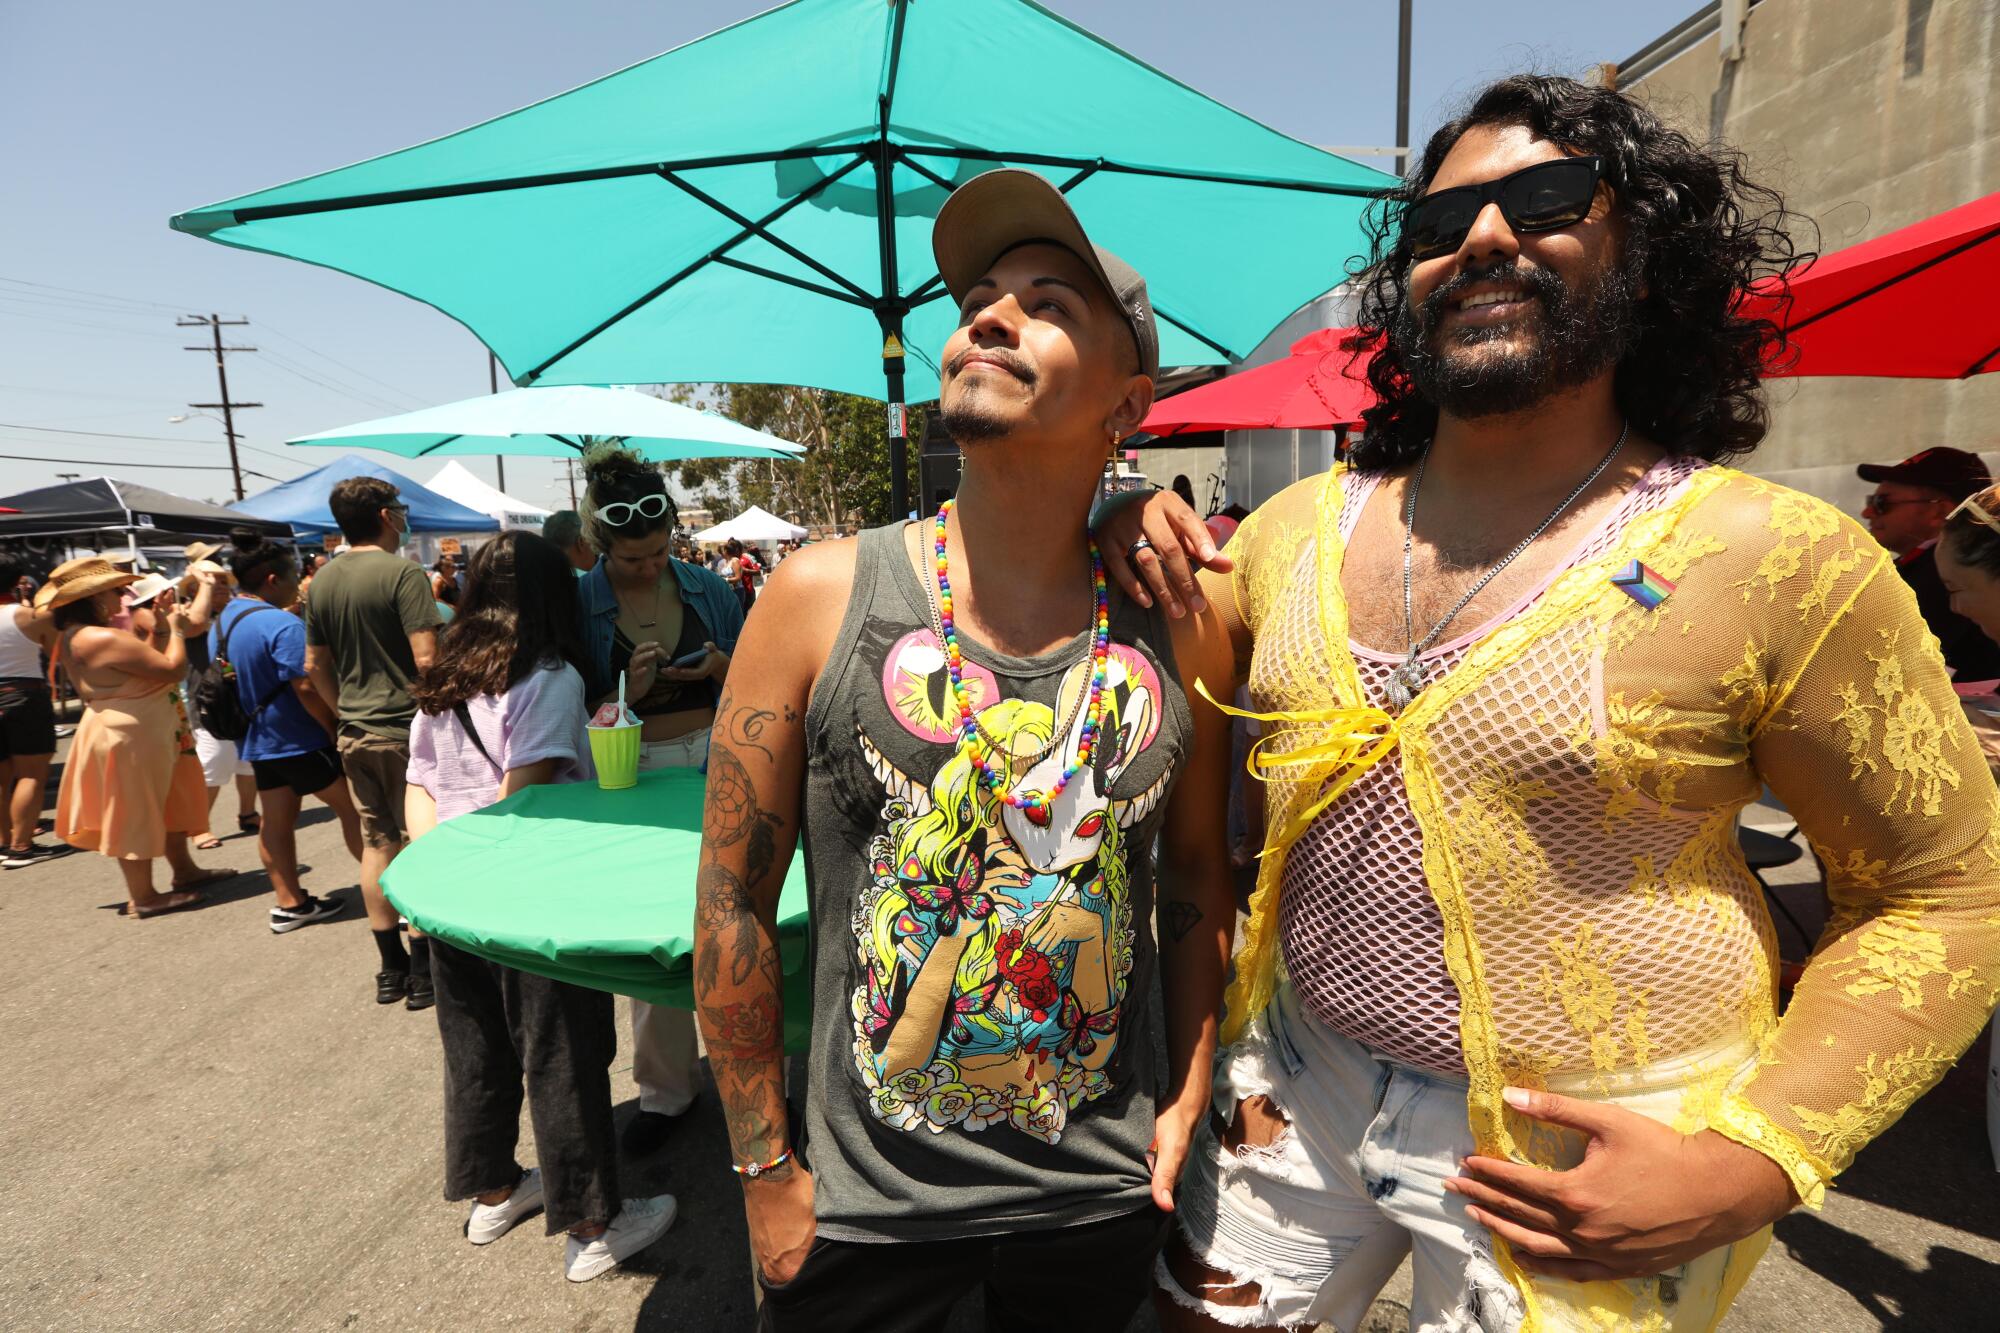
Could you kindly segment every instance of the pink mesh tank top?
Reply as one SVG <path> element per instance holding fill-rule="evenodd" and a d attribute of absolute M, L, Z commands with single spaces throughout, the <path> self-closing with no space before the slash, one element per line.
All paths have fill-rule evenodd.
<path fill-rule="evenodd" d="M 1280 896 L 1280 939 L 1286 970 L 1302 1002 L 1322 1022 L 1390 1059 L 1455 1077 L 1464 1077 L 1457 992 L 1444 961 L 1443 924 L 1422 870 L 1423 837 L 1408 803 L 1400 767 L 1394 760 L 1376 765 L 1306 830 L 1287 856 Z M 1593 531 L 1514 607 L 1482 626 L 1435 646 L 1424 655 L 1430 681 L 1441 679 L 1492 629 L 1527 612 L 1561 573 L 1604 552 L 1636 518 L 1668 503 L 1706 463 L 1696 458 L 1668 457 L 1652 467 Z M 1384 707 L 1386 682 L 1398 659 L 1350 642 L 1368 702 Z M 1350 476 L 1339 522 L 1343 540 L 1350 536 L 1377 480 Z"/>

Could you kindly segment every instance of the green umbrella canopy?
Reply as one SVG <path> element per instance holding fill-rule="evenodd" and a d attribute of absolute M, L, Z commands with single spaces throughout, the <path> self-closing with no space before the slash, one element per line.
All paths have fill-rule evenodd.
<path fill-rule="evenodd" d="M 1286 137 L 1156 71 L 1045 9 L 1024 0 L 798 0 L 571 91 L 432 142 L 174 217 L 178 230 L 342 270 L 427 302 L 466 325 L 495 352 L 516 383 L 760 382 L 801 384 L 895 400 L 937 395 L 937 354 L 957 320 L 931 260 L 929 228 L 950 188 L 1003 165 L 1039 170 L 1067 190 L 1091 236 L 1146 274 L 1159 321 L 1163 365 L 1237 361 L 1286 315 L 1338 282 L 1361 244 L 1360 212 L 1393 178 Z M 891 332 L 909 352 L 906 362 L 883 357 Z"/>

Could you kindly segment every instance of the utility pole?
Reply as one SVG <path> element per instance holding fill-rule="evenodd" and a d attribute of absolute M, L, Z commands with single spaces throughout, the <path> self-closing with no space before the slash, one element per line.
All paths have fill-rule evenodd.
<path fill-rule="evenodd" d="M 498 394 L 498 369 L 497 356 L 489 348 L 489 374 L 490 392 Z M 496 455 L 496 465 L 499 489 L 504 492 L 506 488 L 504 464 L 504 455 Z"/>
<path fill-rule="evenodd" d="M 218 376 L 221 401 L 213 403 L 189 403 L 195 409 L 220 409 L 223 414 L 234 484 L 235 499 L 241 502 L 245 497 L 238 448 L 239 437 L 233 426 L 233 410 L 240 408 L 260 408 L 261 402 L 231 402 L 226 375 L 225 354 L 229 352 L 255 352 L 257 348 L 244 346 L 223 346 L 221 327 L 248 325 L 248 319 L 223 320 L 217 313 L 206 316 L 187 316 L 176 321 L 178 327 L 207 327 L 212 333 L 212 343 L 207 346 L 186 346 L 184 350 L 212 353 Z"/>
<path fill-rule="evenodd" d="M 1410 140 L 1409 131 L 1409 114 L 1413 0 L 1400 0 L 1399 9 L 1398 79 L 1395 142 L 1400 150 L 1395 159 L 1395 174 L 1401 178 L 1406 172 Z"/>
<path fill-rule="evenodd" d="M 575 462 L 574 458 L 565 458 L 565 468 L 572 510 L 579 510 L 576 488 L 574 466 Z"/>

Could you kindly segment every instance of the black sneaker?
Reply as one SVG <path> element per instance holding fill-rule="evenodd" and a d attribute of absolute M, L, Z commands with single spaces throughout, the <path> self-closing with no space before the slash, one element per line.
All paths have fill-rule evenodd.
<path fill-rule="evenodd" d="M 409 978 L 406 1002 L 406 1008 L 411 1011 L 418 1011 L 430 1008 L 435 1004 L 434 988 L 432 979 L 428 972 L 420 973 L 412 971 Z"/>
<path fill-rule="evenodd" d="M 309 895 L 305 904 L 292 908 L 274 906 L 269 913 L 270 930 L 276 934 L 287 933 L 305 926 L 337 917 L 345 910 L 345 903 L 337 900 L 321 899 Z"/>
<path fill-rule="evenodd" d="M 635 1115 L 621 1134 L 621 1148 L 629 1156 L 638 1157 L 648 1156 L 662 1147 L 681 1117 L 642 1110 Z"/>
<path fill-rule="evenodd" d="M 409 973 L 405 970 L 385 970 L 377 974 L 376 979 L 377 989 L 376 1002 L 381 1005 L 393 1004 L 407 996 L 409 985 Z"/>
<path fill-rule="evenodd" d="M 60 858 L 73 853 L 76 849 L 66 844 L 51 844 L 32 842 L 26 849 L 8 849 L 0 859 L 0 868 L 11 869 L 23 868 Z"/>

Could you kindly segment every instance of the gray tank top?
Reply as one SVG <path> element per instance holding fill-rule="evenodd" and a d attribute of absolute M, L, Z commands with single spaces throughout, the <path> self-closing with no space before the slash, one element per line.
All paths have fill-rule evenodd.
<path fill-rule="evenodd" d="M 1153 925 L 1154 846 L 1164 804 L 1188 741 L 1190 721 L 1163 618 L 1114 594 L 1101 737 L 1093 757 L 1038 823 L 980 785 L 959 746 L 946 666 L 899 524 L 862 533 L 846 618 L 810 703 L 804 834 L 812 919 L 814 1001 L 805 1133 L 821 1235 L 851 1241 L 931 1240 L 1080 1224 L 1148 1206 L 1147 1156 L 1164 1056 Z M 1060 739 L 1053 735 L 1091 685 L 1089 634 L 1033 659 L 1004 656 L 960 635 L 964 685 L 987 733 L 1019 755 L 1056 748 L 1016 776 L 1046 790 L 1075 754 L 1084 707 Z"/>

